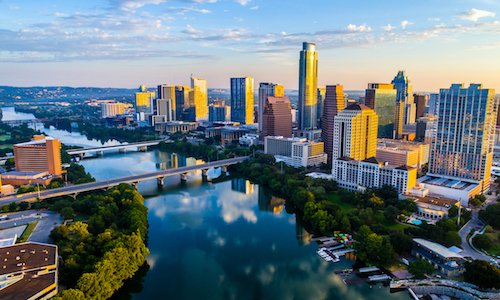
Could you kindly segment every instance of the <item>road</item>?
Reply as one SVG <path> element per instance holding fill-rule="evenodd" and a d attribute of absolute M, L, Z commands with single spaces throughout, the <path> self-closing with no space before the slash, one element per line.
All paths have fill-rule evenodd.
<path fill-rule="evenodd" d="M 57 212 L 46 211 L 42 214 L 44 215 L 43 219 L 39 221 L 30 237 L 26 241 L 31 242 L 50 243 L 49 235 L 52 230 L 57 226 L 61 225 L 63 219 Z"/>
<path fill-rule="evenodd" d="M 13 227 L 27 224 L 32 223 L 43 218 L 43 214 L 40 213 L 42 212 L 36 211 L 22 211 L 24 212 L 20 212 L 9 214 L 5 214 L 8 216 L 9 220 L 0 221 L 0 228 L 4 229 Z"/>
<path fill-rule="evenodd" d="M 4 197 L 0 199 L 0 206 L 13 202 L 26 201 L 35 201 L 37 198 L 44 199 L 61 196 L 78 194 L 83 192 L 104 189 L 123 183 L 127 183 L 136 184 L 144 180 L 154 179 L 193 172 L 193 171 L 213 168 L 235 164 L 244 161 L 248 157 L 238 157 L 240 158 L 235 158 L 211 162 L 203 164 L 173 169 L 157 171 L 153 172 L 135 175 L 88 183 L 41 191 L 38 193 L 36 192 L 23 194 L 15 196 Z"/>
<path fill-rule="evenodd" d="M 162 140 L 152 140 L 154 141 L 150 141 L 131 143 L 118 145 L 110 146 L 105 146 L 89 148 L 82 148 L 67 150 L 67 153 L 71 155 L 84 154 L 84 153 L 93 152 L 104 151 L 118 149 L 122 149 L 136 147 L 149 146 L 158 145 Z"/>

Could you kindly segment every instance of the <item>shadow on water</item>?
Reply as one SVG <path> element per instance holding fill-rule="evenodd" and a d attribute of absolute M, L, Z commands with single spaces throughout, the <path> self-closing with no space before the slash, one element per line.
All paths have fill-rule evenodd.
<path fill-rule="evenodd" d="M 143 285 L 144 279 L 150 267 L 146 261 L 139 269 L 135 275 L 131 278 L 125 281 L 123 287 L 118 290 L 109 300 L 128 300 L 132 299 L 132 294 L 137 294 L 141 293 L 144 287 Z"/>

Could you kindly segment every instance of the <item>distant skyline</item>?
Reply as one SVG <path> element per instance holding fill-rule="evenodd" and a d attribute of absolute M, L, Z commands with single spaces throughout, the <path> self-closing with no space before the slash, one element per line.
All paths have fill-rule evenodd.
<path fill-rule="evenodd" d="M 191 72 L 197 78 L 207 79 L 208 88 L 229 88 L 231 77 L 254 77 L 256 86 L 261 82 L 281 83 L 287 89 L 298 89 L 299 55 L 303 42 L 316 42 L 318 55 L 318 86 L 342 84 L 345 90 L 365 90 L 368 83 L 390 83 L 399 70 L 405 70 L 415 91 L 438 92 L 439 88 L 449 88 L 452 83 L 480 83 L 500 94 L 500 1 L 492 0 L 378 1 L 362 0 L 353 2 L 329 0 L 316 0 L 312 2 L 289 0 L 146 0 L 32 1 L 0 0 L 0 85 L 19 86 L 57 86 L 134 88 L 144 84 L 151 88 L 161 84 L 189 85 Z"/>

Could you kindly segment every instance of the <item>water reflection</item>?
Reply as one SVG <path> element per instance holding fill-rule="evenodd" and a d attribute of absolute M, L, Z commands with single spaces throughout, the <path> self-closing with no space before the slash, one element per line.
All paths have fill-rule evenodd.
<path fill-rule="evenodd" d="M 160 151 L 157 152 L 158 158 L 164 162 L 156 163 L 156 168 L 159 170 L 164 170 L 189 166 L 191 166 L 204 162 L 191 157 L 187 157 L 179 155 L 175 153 L 171 153 Z"/>
<path fill-rule="evenodd" d="M 280 214 L 283 209 L 284 205 L 286 201 L 285 199 L 274 196 L 270 191 L 266 189 L 261 186 L 259 186 L 259 194 L 258 196 L 259 210 L 271 212 L 275 214 Z"/>
<path fill-rule="evenodd" d="M 240 178 L 236 179 L 232 179 L 231 182 L 231 188 L 234 192 L 235 191 L 246 194 L 250 194 L 254 193 L 254 186 L 250 181 L 243 178 Z"/>

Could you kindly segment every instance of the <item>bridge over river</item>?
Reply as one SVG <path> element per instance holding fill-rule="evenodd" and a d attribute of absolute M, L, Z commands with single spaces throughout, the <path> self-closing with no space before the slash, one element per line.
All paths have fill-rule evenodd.
<path fill-rule="evenodd" d="M 12 202 L 25 201 L 34 201 L 38 198 L 41 199 L 45 199 L 62 196 L 70 196 L 75 198 L 81 193 L 97 190 L 104 190 L 122 183 L 129 183 L 136 187 L 141 181 L 153 179 L 157 179 L 159 187 L 163 185 L 164 178 L 175 175 L 180 175 L 182 181 L 187 181 L 187 174 L 194 171 L 201 170 L 203 178 L 207 176 L 207 171 L 211 168 L 216 168 L 221 167 L 223 172 L 227 170 L 227 166 L 235 164 L 244 161 L 248 157 L 239 157 L 190 166 L 173 169 L 152 172 L 105 180 L 53 189 L 23 194 L 19 195 L 0 198 L 0 205 L 8 204 Z"/>
<path fill-rule="evenodd" d="M 82 148 L 66 150 L 68 154 L 74 156 L 79 155 L 77 156 L 83 157 L 84 154 L 94 152 L 98 155 L 102 155 L 103 151 L 112 150 L 118 150 L 122 152 L 129 148 L 137 148 L 140 150 L 146 150 L 148 146 L 154 146 L 159 144 L 162 140 L 155 140 L 151 141 L 147 141 L 131 143 L 111 146 L 104 146 L 89 148 Z"/>

